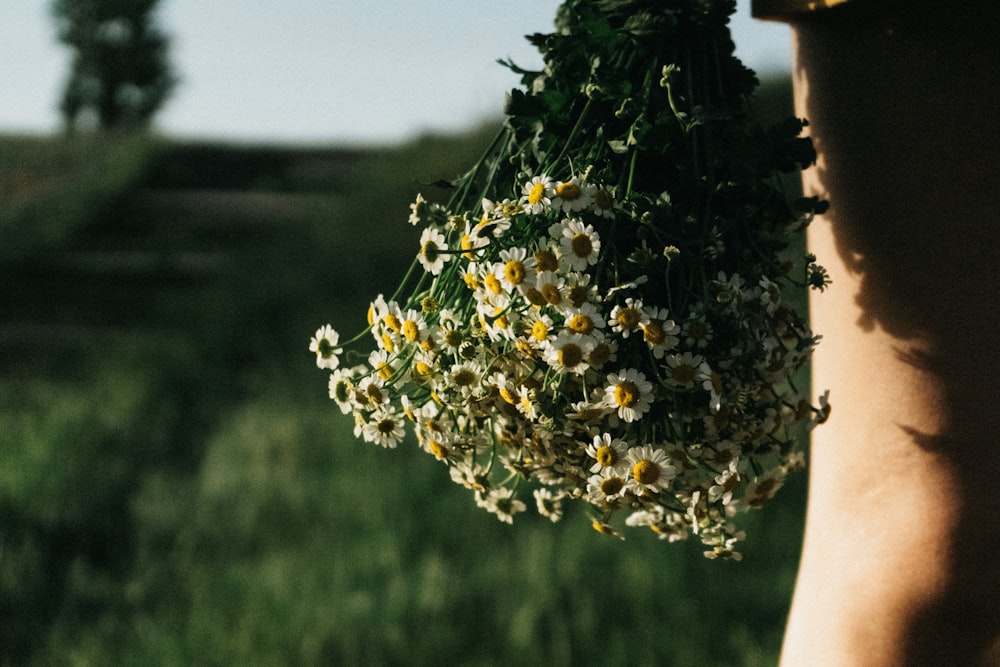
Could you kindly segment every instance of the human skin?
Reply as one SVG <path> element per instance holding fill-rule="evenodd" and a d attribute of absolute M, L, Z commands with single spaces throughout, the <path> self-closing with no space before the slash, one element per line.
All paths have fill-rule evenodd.
<path fill-rule="evenodd" d="M 993 4 L 914 2 L 895 7 L 862 1 L 792 21 L 795 50 L 794 83 L 797 115 L 807 118 L 819 161 L 803 175 L 805 191 L 828 199 L 831 208 L 808 228 L 810 249 L 829 271 L 833 284 L 810 302 L 813 330 L 823 337 L 812 362 L 815 387 L 830 390 L 831 418 L 814 431 L 804 548 L 781 660 L 784 666 L 1000 665 L 1000 331 L 1000 226 L 1000 40 L 1000 11 Z"/>

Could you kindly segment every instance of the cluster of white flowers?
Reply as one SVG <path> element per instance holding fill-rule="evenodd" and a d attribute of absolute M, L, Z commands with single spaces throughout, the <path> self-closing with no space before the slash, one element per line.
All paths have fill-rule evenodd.
<path fill-rule="evenodd" d="M 477 503 L 507 522 L 531 505 L 553 521 L 560 519 L 568 498 L 586 503 L 596 529 L 618 535 L 612 514 L 623 513 L 629 526 L 647 526 L 671 542 L 697 534 L 711 558 L 739 556 L 734 547 L 741 534 L 730 521 L 737 511 L 760 506 L 779 489 L 787 472 L 803 463 L 796 447 L 802 428 L 826 419 L 825 399 L 816 407 L 794 387 L 793 375 L 806 362 L 816 340 L 794 309 L 783 303 L 781 289 L 791 262 L 746 262 L 746 273 L 704 272 L 713 239 L 655 247 L 643 241 L 639 249 L 660 257 L 648 267 L 667 266 L 667 276 L 647 274 L 615 237 L 635 222 L 637 204 L 601 183 L 591 182 L 586 171 L 559 181 L 546 174 L 525 175 L 519 189 L 502 201 L 483 200 L 474 211 L 452 211 L 419 197 L 411 207 L 410 223 L 423 226 L 417 259 L 424 272 L 404 301 L 377 297 L 367 315 L 375 347 L 363 365 L 342 364 L 339 336 L 329 325 L 318 330 L 310 345 L 320 367 L 331 370 L 329 393 L 343 412 L 354 416 L 356 436 L 387 448 L 400 444 L 408 423 L 420 447 L 449 467 L 453 481 L 472 490 Z M 646 213 L 670 209 L 669 196 L 642 203 Z"/>

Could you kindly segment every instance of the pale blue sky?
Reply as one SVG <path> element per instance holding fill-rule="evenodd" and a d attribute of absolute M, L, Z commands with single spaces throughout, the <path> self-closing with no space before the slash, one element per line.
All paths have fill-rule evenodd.
<path fill-rule="evenodd" d="M 551 31 L 558 0 L 430 0 L 406 2 L 395 0 L 162 0 L 159 22 L 172 38 L 171 57 L 182 83 L 157 119 L 157 128 L 170 136 L 235 140 L 304 143 L 396 142 L 426 130 L 457 130 L 500 113 L 505 92 L 518 84 L 517 77 L 494 61 L 508 57 L 529 68 L 541 63 L 537 52 L 523 39 L 526 34 Z M 58 128 L 57 104 L 70 53 L 56 43 L 47 0 L 0 0 L 0 132 L 46 133 Z M 787 26 L 751 20 L 748 0 L 740 0 L 732 29 L 741 59 L 761 74 L 789 70 L 790 38 Z"/>

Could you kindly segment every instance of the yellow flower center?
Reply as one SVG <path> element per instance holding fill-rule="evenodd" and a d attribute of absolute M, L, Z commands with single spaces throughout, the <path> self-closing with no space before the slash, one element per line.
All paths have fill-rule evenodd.
<path fill-rule="evenodd" d="M 575 307 L 579 307 L 587 301 L 588 293 L 588 288 L 582 285 L 578 285 L 571 288 L 569 294 L 570 301 Z"/>
<path fill-rule="evenodd" d="M 495 294 L 499 294 L 503 293 L 503 288 L 501 283 L 495 275 L 491 273 L 486 275 L 484 279 L 485 285 L 489 291 Z"/>
<path fill-rule="evenodd" d="M 367 392 L 368 398 L 372 401 L 377 404 L 381 404 L 384 399 L 384 394 L 378 386 L 374 384 L 369 384 L 367 387 Z"/>
<path fill-rule="evenodd" d="M 565 367 L 572 368 L 579 364 L 583 359 L 583 351 L 579 346 L 573 343 L 567 343 L 560 348 L 558 352 L 558 361 Z"/>
<path fill-rule="evenodd" d="M 439 250 L 437 244 L 432 241 L 428 241 L 422 248 L 421 251 L 426 260 L 431 263 L 435 262 L 439 255 Z"/>
<path fill-rule="evenodd" d="M 529 303 L 540 307 L 546 305 L 547 301 L 542 292 L 532 286 L 525 293 L 525 297 Z"/>
<path fill-rule="evenodd" d="M 521 210 L 519 205 L 515 202 L 507 202 L 501 205 L 501 211 L 504 217 L 510 218 L 518 214 Z"/>
<path fill-rule="evenodd" d="M 589 257 L 593 250 L 593 245 L 589 236 L 583 233 L 578 233 L 571 239 L 571 248 L 574 254 L 584 258 Z"/>
<path fill-rule="evenodd" d="M 548 283 L 541 286 L 541 293 L 544 299 L 548 304 L 557 305 L 562 302 L 563 298 L 562 292 L 555 284 Z"/>
<path fill-rule="evenodd" d="M 334 353 L 336 348 L 332 345 L 328 339 L 323 338 L 318 341 L 317 350 L 317 354 L 324 359 L 330 358 Z"/>
<path fill-rule="evenodd" d="M 517 402 L 517 397 L 514 392 L 505 387 L 501 387 L 499 390 L 499 394 L 504 401 L 511 405 L 515 405 Z"/>
<path fill-rule="evenodd" d="M 462 332 L 452 329 L 447 331 L 444 336 L 444 340 L 447 345 L 451 347 L 456 348 L 460 345 L 463 339 Z"/>
<path fill-rule="evenodd" d="M 535 254 L 537 272 L 550 271 L 556 271 L 558 268 L 558 260 L 556 256 L 553 252 L 546 250 L 542 250 Z"/>
<path fill-rule="evenodd" d="M 659 480 L 661 476 L 661 470 L 657 464 L 647 459 L 644 459 L 637 462 L 632 469 L 632 477 L 641 484 L 646 485 L 653 484 Z"/>
<path fill-rule="evenodd" d="M 474 250 L 474 245 L 472 239 L 469 235 L 463 235 L 460 242 L 461 249 L 465 251 L 464 256 L 468 259 L 474 259 L 474 254 L 468 251 Z"/>
<path fill-rule="evenodd" d="M 600 367 L 609 361 L 611 354 L 611 347 L 605 343 L 598 343 L 590 354 L 588 358 L 590 365 L 596 367 Z"/>
<path fill-rule="evenodd" d="M 476 378 L 474 373 L 468 369 L 462 369 L 453 374 L 452 381 L 456 386 L 465 387 L 472 385 Z"/>
<path fill-rule="evenodd" d="M 541 182 L 534 184 L 529 191 L 527 198 L 528 203 L 531 205 L 537 205 L 543 200 L 545 192 L 545 184 Z"/>
<path fill-rule="evenodd" d="M 653 321 L 643 327 L 643 335 L 646 342 L 653 345 L 657 345 L 662 343 L 665 337 L 663 329 L 659 322 Z"/>
<path fill-rule="evenodd" d="M 389 380 L 393 373 L 394 369 L 387 363 L 383 363 L 378 366 L 377 371 L 380 377 L 385 380 Z"/>
<path fill-rule="evenodd" d="M 581 189 L 576 184 L 569 182 L 565 183 L 562 183 L 557 187 L 556 192 L 557 196 L 566 201 L 570 201 L 578 199 L 582 193 Z"/>
<path fill-rule="evenodd" d="M 418 323 L 413 320 L 408 319 L 404 321 L 402 328 L 402 333 L 405 338 L 411 342 L 414 342 L 418 340 L 420 331 Z"/>
<path fill-rule="evenodd" d="M 548 338 L 549 329 L 548 325 L 542 320 L 538 320 L 533 324 L 531 332 L 533 337 L 539 342 L 543 342 Z"/>
<path fill-rule="evenodd" d="M 696 369 L 689 365 L 685 364 L 682 364 L 675 367 L 671 370 L 671 376 L 678 384 L 687 385 L 694 382 L 696 375 Z"/>
<path fill-rule="evenodd" d="M 439 459 L 443 459 L 447 458 L 448 452 L 447 448 L 445 448 L 439 440 L 430 440 L 428 443 L 428 449 L 432 455 Z"/>
<path fill-rule="evenodd" d="M 419 375 L 424 376 L 430 375 L 431 371 L 431 366 L 425 362 L 419 360 L 414 367 Z"/>
<path fill-rule="evenodd" d="M 339 402 L 344 403 L 348 401 L 350 394 L 349 394 L 351 386 L 347 381 L 341 380 L 335 383 L 333 392 L 336 400 Z"/>
<path fill-rule="evenodd" d="M 617 321 L 623 330 L 633 330 L 638 324 L 642 314 L 636 309 L 631 307 L 627 307 L 620 310 L 616 318 Z"/>
<path fill-rule="evenodd" d="M 513 285 L 517 285 L 524 281 L 525 273 L 525 268 L 523 263 L 518 260 L 510 260 L 505 265 L 504 270 L 504 274 L 507 280 Z"/>
<path fill-rule="evenodd" d="M 624 480 L 617 477 L 608 477 L 601 481 L 600 490 L 605 496 L 611 496 L 619 494 L 624 486 Z"/>
<path fill-rule="evenodd" d="M 594 328 L 594 322 L 589 316 L 581 313 L 577 313 L 571 318 L 567 326 L 571 331 L 585 335 L 591 333 Z"/>
<path fill-rule="evenodd" d="M 399 332 L 401 328 L 401 324 L 397 316 L 392 313 L 388 313 L 384 318 L 386 323 L 388 327 L 394 331 Z"/>
<path fill-rule="evenodd" d="M 605 467 L 614 465 L 618 458 L 616 450 L 612 447 L 608 445 L 603 445 L 598 448 L 595 454 L 595 459 L 600 465 Z"/>
<path fill-rule="evenodd" d="M 601 189 L 594 194 L 594 202 L 597 208 L 604 210 L 610 210 L 613 202 L 611 195 L 607 190 Z"/>
<path fill-rule="evenodd" d="M 620 406 L 625 407 L 630 407 L 639 401 L 640 395 L 640 391 L 637 385 L 631 381 L 623 380 L 615 388 L 614 395 L 616 403 Z"/>
<path fill-rule="evenodd" d="M 392 353 L 395 351 L 395 344 L 391 336 L 387 333 L 383 333 L 381 337 L 383 347 L 387 352 Z"/>

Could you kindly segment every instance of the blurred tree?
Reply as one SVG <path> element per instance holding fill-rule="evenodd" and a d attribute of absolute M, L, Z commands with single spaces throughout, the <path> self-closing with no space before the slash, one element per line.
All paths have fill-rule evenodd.
<path fill-rule="evenodd" d="M 52 10 L 57 22 L 59 40 L 74 51 L 71 71 L 63 93 L 60 107 L 67 130 L 71 131 L 79 127 L 124 128 L 144 127 L 152 116 L 167 100 L 176 83 L 168 61 L 168 39 L 154 24 L 153 13 L 160 0 L 54 0 Z"/>

